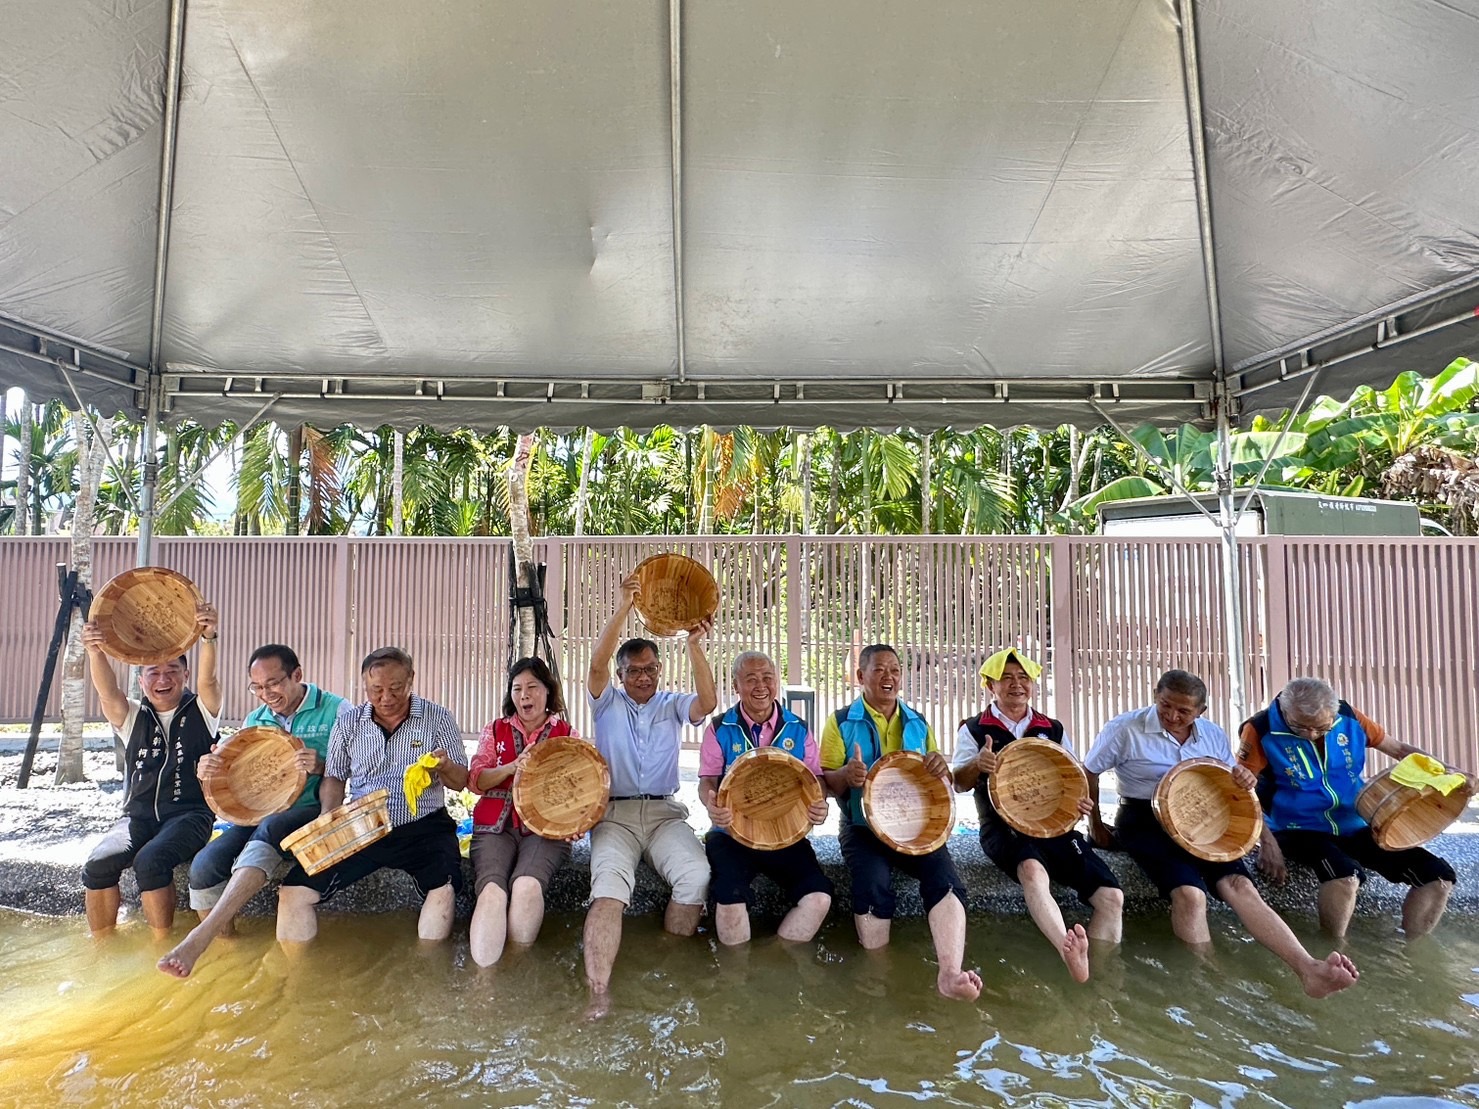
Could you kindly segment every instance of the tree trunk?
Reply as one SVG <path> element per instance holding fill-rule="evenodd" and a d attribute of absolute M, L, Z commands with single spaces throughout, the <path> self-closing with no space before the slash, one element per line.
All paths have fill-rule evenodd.
<path fill-rule="evenodd" d="M 841 465 L 843 443 L 840 436 L 836 436 L 832 462 L 829 475 L 828 504 L 824 527 L 824 534 L 836 534 L 839 529 Z"/>
<path fill-rule="evenodd" d="M 595 433 L 593 428 L 587 426 L 581 457 L 581 462 L 575 509 L 575 516 L 573 534 L 578 537 L 585 535 L 586 521 L 588 512 L 590 471 L 594 463 L 593 457 Z"/>
<path fill-rule="evenodd" d="M 527 485 L 535 445 L 534 434 L 519 435 L 508 474 L 510 527 L 514 550 L 517 582 L 525 588 L 532 586 L 535 573 Z M 516 630 L 516 641 L 512 646 L 514 659 L 531 656 L 535 650 L 536 632 L 534 612 L 528 608 L 519 608 Z"/>
<path fill-rule="evenodd" d="M 713 521 L 714 508 L 718 444 L 717 436 L 707 425 L 702 432 L 702 442 L 706 445 L 702 455 L 705 475 L 703 497 L 701 502 L 699 524 L 697 534 L 704 535 L 712 534 L 714 530 Z"/>
<path fill-rule="evenodd" d="M 86 654 L 82 641 L 84 614 L 80 608 L 74 608 L 71 613 L 62 667 L 62 730 L 56 779 L 59 786 L 84 780 L 84 729 L 86 710 Z M 92 579 L 91 556 L 96 502 L 106 451 L 101 435 L 94 434 L 84 414 L 78 411 L 72 413 L 73 430 L 78 449 L 77 474 L 78 489 L 72 520 L 71 568 L 78 572 L 78 587 L 90 587 Z"/>
<path fill-rule="evenodd" d="M 285 533 L 290 536 L 296 536 L 300 533 L 302 483 L 301 478 L 301 464 L 304 446 L 304 430 L 302 425 L 297 425 L 289 430 L 287 439 L 285 529 Z"/>
<path fill-rule="evenodd" d="M 391 535 L 402 536 L 404 531 L 404 433 L 397 429 L 393 433 L 393 459 L 391 483 Z"/>
<path fill-rule="evenodd" d="M 811 534 L 812 496 L 812 468 L 811 435 L 803 432 L 799 437 L 798 448 L 800 455 L 798 468 L 801 484 L 801 517 L 799 530 L 800 534 Z"/>
<path fill-rule="evenodd" d="M 33 408 L 28 396 L 23 393 L 18 415 L 18 431 L 19 463 L 16 490 L 16 507 L 13 522 L 13 535 L 22 536 L 30 535 L 31 509 L 29 504 L 32 467 L 32 424 Z"/>
<path fill-rule="evenodd" d="M 922 435 L 921 452 L 921 479 L 920 483 L 921 501 L 920 534 L 925 535 L 931 534 L 931 444 L 932 436 L 928 431 Z"/>
<path fill-rule="evenodd" d="M 873 490 L 871 482 L 870 469 L 871 429 L 863 428 L 861 432 L 861 462 L 863 505 L 862 525 L 859 531 L 863 534 L 871 534 L 873 530 Z"/>

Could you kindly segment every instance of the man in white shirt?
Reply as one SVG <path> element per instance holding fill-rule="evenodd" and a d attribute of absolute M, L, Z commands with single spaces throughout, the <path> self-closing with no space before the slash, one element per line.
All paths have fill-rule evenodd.
<path fill-rule="evenodd" d="M 1115 769 L 1121 798 L 1116 824 L 1120 843 L 1171 904 L 1173 931 L 1195 950 L 1210 950 L 1211 938 L 1206 912 L 1208 893 L 1229 904 L 1252 936 L 1294 970 L 1308 996 L 1323 997 L 1353 985 L 1359 974 L 1350 959 L 1334 951 L 1323 961 L 1312 956 L 1283 921 L 1261 898 L 1242 860 L 1218 864 L 1196 858 L 1174 841 L 1155 817 L 1150 803 L 1160 779 L 1180 761 L 1211 756 L 1228 765 L 1238 786 L 1251 790 L 1256 782 L 1252 774 L 1235 763 L 1227 732 L 1203 716 L 1208 700 L 1203 680 L 1183 670 L 1169 670 L 1158 679 L 1153 705 L 1122 714 L 1105 725 L 1084 760 L 1094 806 L 1089 825 L 1096 844 L 1107 845 L 1110 837 L 1099 810 L 1098 775 Z"/>

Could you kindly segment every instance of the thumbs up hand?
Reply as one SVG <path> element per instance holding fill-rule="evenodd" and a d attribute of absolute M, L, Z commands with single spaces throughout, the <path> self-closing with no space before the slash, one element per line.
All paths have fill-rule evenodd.
<path fill-rule="evenodd" d="M 861 789 L 866 782 L 867 768 L 863 761 L 860 744 L 855 744 L 852 758 L 845 764 L 844 769 L 848 786 L 854 789 Z"/>

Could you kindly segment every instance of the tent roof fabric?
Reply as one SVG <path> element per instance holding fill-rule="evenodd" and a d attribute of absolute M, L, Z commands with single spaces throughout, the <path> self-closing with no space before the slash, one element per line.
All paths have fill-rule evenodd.
<path fill-rule="evenodd" d="M 1316 392 L 1340 393 L 1478 350 L 1479 0 L 1199 0 L 1189 12 L 1169 0 L 872 0 L 414 5 L 385 0 L 174 0 L 183 21 L 178 129 L 169 143 L 170 0 L 55 0 L 13 8 L 0 33 L 11 71 L 0 104 L 0 383 L 137 414 L 153 379 L 168 418 L 294 422 L 462 426 L 950 426 L 1207 420 L 1221 391 L 1205 246 L 1210 242 L 1227 388 L 1240 418 L 1292 404 L 1314 375 Z M 1207 213 L 1199 205 L 1195 129 L 1205 138 Z M 1195 43 L 1183 42 L 1183 16 L 1195 14 Z M 161 176 L 171 202 L 161 228 Z"/>

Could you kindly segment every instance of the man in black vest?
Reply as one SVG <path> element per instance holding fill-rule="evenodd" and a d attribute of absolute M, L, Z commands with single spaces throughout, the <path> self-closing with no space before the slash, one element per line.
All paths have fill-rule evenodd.
<path fill-rule="evenodd" d="M 994 700 L 979 716 L 962 721 L 952 762 L 952 774 L 957 792 L 973 790 L 980 819 L 981 848 L 999 869 L 1021 884 L 1028 909 L 1038 928 L 1059 953 L 1073 978 L 1081 983 L 1089 979 L 1088 939 L 1114 944 L 1121 941 L 1123 893 L 1116 878 L 1077 829 L 1053 838 L 1028 837 L 1008 825 L 997 812 L 989 796 L 987 777 L 996 771 L 999 753 L 1014 740 L 1030 736 L 1064 744 L 1066 739 L 1063 723 L 1037 712 L 1031 705 L 1041 666 L 1024 654 L 1011 648 L 993 654 L 980 669 L 984 685 Z M 1067 929 L 1060 907 L 1052 895 L 1051 880 L 1074 888 L 1081 902 L 1093 910 L 1087 933 L 1081 923 Z M 1080 808 L 1086 816 L 1093 808 L 1086 797 Z"/>
<path fill-rule="evenodd" d="M 118 879 L 132 865 L 139 888 L 143 914 L 156 935 L 163 938 L 172 926 L 177 897 L 174 882 L 174 867 L 189 861 L 209 840 L 214 820 L 197 776 L 197 761 L 211 749 L 218 732 L 223 697 L 217 674 L 218 615 L 214 606 L 202 602 L 195 611 L 200 635 L 200 680 L 196 692 L 187 688 L 190 672 L 186 656 L 141 668 L 141 700 L 127 697 L 103 648 L 103 633 L 96 623 L 84 624 L 83 641 L 88 653 L 91 675 L 105 717 L 125 744 L 126 786 L 123 817 L 92 851 L 84 866 L 85 905 L 89 929 L 94 935 L 108 933 L 116 926 L 121 897 Z"/>

